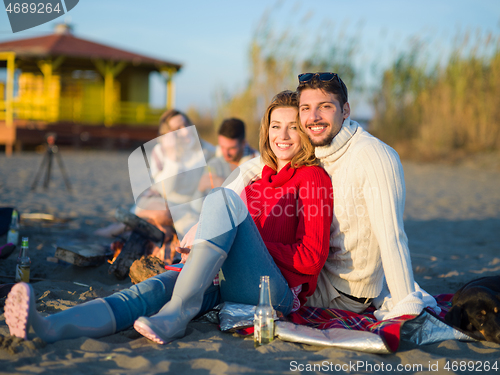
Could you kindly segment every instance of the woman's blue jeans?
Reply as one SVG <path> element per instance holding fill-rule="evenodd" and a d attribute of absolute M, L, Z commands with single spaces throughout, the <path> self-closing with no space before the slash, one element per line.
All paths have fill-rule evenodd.
<path fill-rule="evenodd" d="M 226 301 L 247 304 L 257 305 L 259 301 L 259 290 L 260 276 L 266 275 L 270 276 L 271 300 L 275 309 L 286 315 L 290 312 L 293 305 L 293 296 L 287 283 L 268 251 L 242 199 L 232 190 L 218 188 L 211 191 L 204 201 L 193 247 L 202 245 L 207 240 L 229 254 L 223 265 L 219 286 L 210 286 L 205 293 L 201 309 L 199 315 L 204 314 L 221 302 Z M 176 281 L 179 273 L 175 271 L 168 271 L 105 298 L 114 313 L 117 331 L 131 327 L 136 319 L 142 316 L 150 316 L 155 314 L 171 299 Z"/>

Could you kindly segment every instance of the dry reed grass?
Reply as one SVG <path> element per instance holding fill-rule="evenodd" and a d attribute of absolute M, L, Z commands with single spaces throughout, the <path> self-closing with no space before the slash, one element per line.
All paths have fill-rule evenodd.
<path fill-rule="evenodd" d="M 495 151 L 500 150 L 500 38 L 490 34 L 482 35 L 478 32 L 473 40 L 469 32 L 459 37 L 446 63 L 429 66 L 426 63 L 427 50 L 425 45 L 415 45 L 410 52 L 403 53 L 390 68 L 384 72 L 381 85 L 373 98 L 375 113 L 371 129 L 381 138 L 396 147 L 400 152 L 409 157 L 423 159 L 449 158 L 455 155 Z"/>
<path fill-rule="evenodd" d="M 256 29 L 249 47 L 249 78 L 244 87 L 235 92 L 220 90 L 217 94 L 217 110 L 213 123 L 217 125 L 226 117 L 240 117 L 247 125 L 247 138 L 252 146 L 257 147 L 260 121 L 265 109 L 275 94 L 285 89 L 294 89 L 297 84 L 297 74 L 301 72 L 330 71 L 339 73 L 349 88 L 349 98 L 352 107 L 356 107 L 356 98 L 370 96 L 375 111 L 368 130 L 397 149 L 404 158 L 433 160 L 500 150 L 500 36 L 485 33 L 480 30 L 476 33 L 458 33 L 449 53 L 442 53 L 442 61 L 431 64 L 432 59 L 437 55 L 435 47 L 428 41 L 424 43 L 415 38 L 408 51 L 401 52 L 390 67 L 384 70 L 379 69 L 372 74 L 379 82 L 374 89 L 364 81 L 363 74 L 370 62 L 360 67 L 356 62 L 363 60 L 360 48 L 360 36 L 350 36 L 345 25 L 323 25 L 316 31 L 307 25 L 307 15 L 302 19 L 300 29 L 293 24 L 279 30 L 273 16 L 284 18 L 269 11 L 264 15 Z"/>

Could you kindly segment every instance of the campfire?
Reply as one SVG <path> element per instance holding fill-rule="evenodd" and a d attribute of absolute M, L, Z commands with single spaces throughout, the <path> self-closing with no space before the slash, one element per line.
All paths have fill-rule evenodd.
<path fill-rule="evenodd" d="M 113 251 L 113 255 L 112 259 L 107 259 L 108 263 L 113 264 L 114 262 L 121 252 L 124 245 L 125 244 L 121 241 L 114 241 L 110 246 L 111 250 Z"/>

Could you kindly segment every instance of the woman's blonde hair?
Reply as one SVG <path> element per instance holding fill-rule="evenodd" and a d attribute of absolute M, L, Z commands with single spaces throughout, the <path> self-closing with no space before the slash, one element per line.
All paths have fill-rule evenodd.
<path fill-rule="evenodd" d="M 269 131 L 271 115 L 276 108 L 287 107 L 292 107 L 298 110 L 298 98 L 297 93 L 289 90 L 285 90 L 277 94 L 272 100 L 270 105 L 269 105 L 261 122 L 259 145 L 262 159 L 264 163 L 275 170 L 277 170 L 277 158 L 271 148 L 269 140 Z M 297 128 L 301 141 L 301 147 L 297 154 L 292 158 L 291 163 L 292 168 L 297 168 L 304 166 L 318 165 L 319 161 L 315 156 L 313 147 L 309 139 L 303 130 L 300 125 L 300 120 L 297 113 Z"/>

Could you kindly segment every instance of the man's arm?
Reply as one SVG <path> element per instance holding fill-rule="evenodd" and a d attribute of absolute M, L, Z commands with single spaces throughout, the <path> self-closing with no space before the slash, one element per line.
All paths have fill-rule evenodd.
<path fill-rule="evenodd" d="M 366 202 L 371 225 L 379 244 L 384 272 L 388 287 L 395 305 L 414 291 L 414 280 L 407 238 L 404 228 L 403 219 L 405 200 L 405 187 L 403 169 L 398 155 L 393 149 L 385 145 L 378 144 L 374 146 L 369 146 L 360 151 L 358 157 L 365 176 L 363 191 Z"/>

